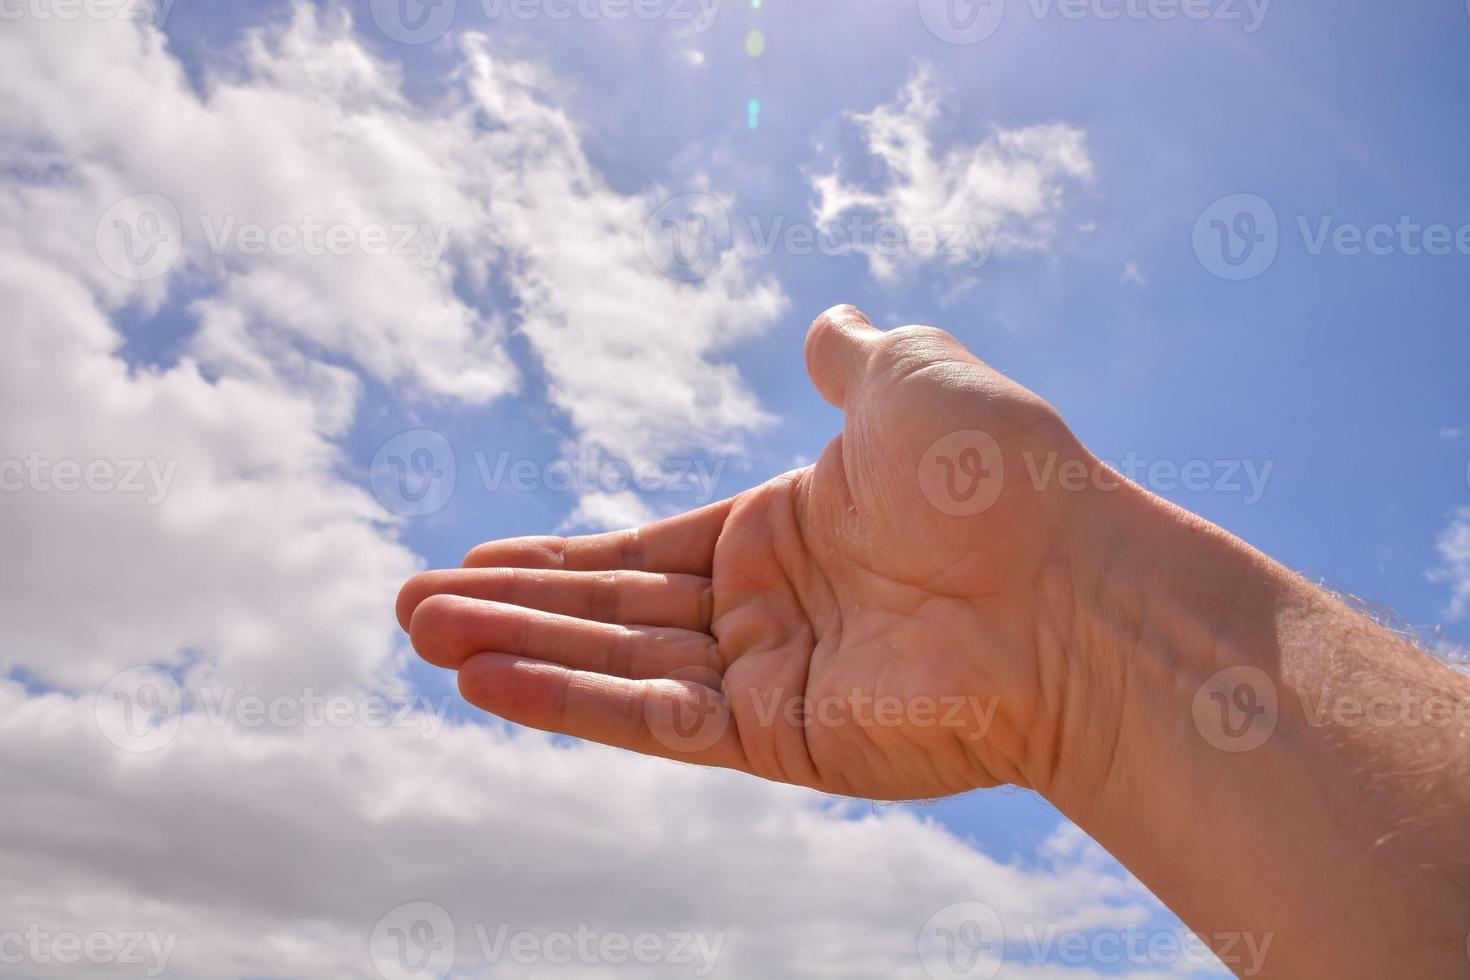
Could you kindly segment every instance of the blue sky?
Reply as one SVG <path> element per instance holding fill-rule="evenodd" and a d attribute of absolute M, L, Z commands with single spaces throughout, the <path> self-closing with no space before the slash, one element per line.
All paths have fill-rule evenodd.
<path fill-rule="evenodd" d="M 1173 928 L 1032 793 L 1000 789 L 921 807 L 828 808 L 735 777 L 683 775 L 557 743 L 515 741 L 454 699 L 453 677 L 409 660 L 391 622 L 392 584 L 416 567 L 455 565 L 470 545 L 495 537 L 598 528 L 624 513 L 669 514 L 708 499 L 701 489 L 657 490 L 588 504 L 576 490 L 484 484 L 480 467 L 528 460 L 534 472 L 585 452 L 711 473 L 722 498 L 816 457 L 841 421 L 806 381 L 801 342 L 816 312 L 850 301 L 881 325 L 934 323 L 1055 405 L 1094 452 L 1292 567 L 1464 647 L 1470 627 L 1451 607 L 1470 590 L 1470 320 L 1470 194 L 1470 12 L 1463 3 L 1203 3 L 1206 19 L 1160 18 L 1168 2 L 993 0 L 994 33 L 956 44 L 930 30 L 944 3 L 689 0 L 661 18 L 551 17 L 556 1 L 502 8 L 461 0 L 447 29 L 412 45 L 395 36 L 391 3 L 317 7 L 324 25 L 349 12 L 350 33 L 287 28 L 310 5 L 173 3 L 161 25 L 168 49 L 156 53 L 111 23 L 68 29 L 14 20 L 39 38 L 30 70 L 11 48 L 16 109 L 0 112 L 0 173 L 25 205 L 0 212 L 34 282 L 55 274 L 74 308 L 26 298 L 37 324 L 69 323 L 94 360 L 69 397 L 15 374 L 5 455 L 85 456 L 87 437 L 182 459 L 180 490 L 143 518 L 114 500 L 17 498 L 14 534 L 38 525 L 94 529 L 86 547 L 36 540 L 3 651 L 9 710 L 55 719 L 91 712 L 89 695 L 121 668 L 163 667 L 184 684 L 397 691 L 447 703 L 454 730 L 428 754 L 396 742 L 298 743 L 299 780 L 257 767 L 259 749 L 211 730 L 149 758 L 149 799 L 77 798 L 145 821 L 178 819 L 203 772 L 231 771 L 275 802 L 244 807 L 285 842 L 259 863 L 315 860 L 334 838 L 288 802 L 364 765 L 385 785 L 481 753 L 476 774 L 559 824 L 591 877 L 547 870 L 540 895 L 592 919 L 628 904 L 608 880 L 643 871 L 677 897 L 679 884 L 595 837 L 599 820 L 663 853 L 650 800 L 677 800 L 693 814 L 770 806 L 789 831 L 822 807 L 809 851 L 878 822 L 896 836 L 874 867 L 923 868 L 929 819 L 964 843 L 995 904 L 1086 922 L 1092 887 L 1120 922 Z M 465 777 L 425 812 L 323 797 L 318 808 L 354 825 L 356 847 L 385 856 L 363 895 L 295 894 L 315 923 L 306 935 L 256 902 L 279 881 L 229 887 L 154 867 L 140 848 L 70 897 L 27 892 L 28 908 L 119 908 L 147 899 L 175 912 L 190 975 L 291 972 L 221 921 L 254 915 L 282 949 L 321 951 L 320 972 L 359 967 L 336 948 L 361 943 L 356 921 L 416 896 L 468 903 L 488 879 L 521 881 L 502 855 L 465 860 L 481 877 L 449 885 L 462 857 L 429 853 L 424 836 L 458 840 L 467 812 L 530 855 L 547 845 Z M 295 257 L 264 265 L 188 252 L 164 278 L 124 286 L 96 270 L 92 225 L 111 202 L 146 191 L 170 198 L 190 228 L 196 212 L 304 217 L 302 208 L 451 225 L 452 275 L 368 265 L 339 275 Z M 974 192 L 1005 234 L 994 251 L 884 256 L 759 243 L 774 224 L 810 226 L 825 202 L 911 229 L 947 163 L 993 160 L 1008 185 Z M 600 286 L 594 252 L 645 239 L 654 208 L 712 200 L 732 232 L 714 243 L 715 270 L 676 284 L 653 252 Z M 445 440 L 457 480 L 431 513 L 407 513 L 386 495 L 385 444 L 424 429 Z M 906 90 L 934 100 L 917 177 L 873 156 L 874 119 L 902 117 Z M 75 562 L 98 542 L 122 563 L 168 562 L 168 573 L 91 579 Z M 771 941 L 734 968 L 819 976 Z M 1397 227 L 1445 226 L 1448 255 L 1416 254 Z M 462 42 L 475 33 L 498 67 L 478 95 Z M 518 76 L 504 65 L 535 66 L 534 99 L 497 103 Z M 1249 278 L 1222 278 L 1271 214 L 1276 232 L 1247 255 Z M 40 808 L 6 848 L 47 850 Z M 536 179 L 559 166 L 574 173 L 565 209 Z M 87 598 L 70 618 L 27 614 L 69 591 Z M 78 174 L 75 209 L 40 173 Z M 99 751 L 58 735 L 45 744 L 65 759 Z M 218 920 L 183 913 L 196 894 L 215 895 Z M 1170 486 L 1169 472 L 1202 465 L 1202 487 Z M 1140 966 L 1096 959 L 1073 966 L 1113 976 Z M 145 68 L 176 61 L 187 79 L 177 88 Z M 29 338 L 16 363 L 64 356 Z M 1381 225 L 1378 252 L 1354 248 L 1353 235 Z M 90 845 L 81 839 L 55 846 L 59 867 Z M 66 95 L 101 85 L 97 113 Z M 87 74 L 89 58 L 115 67 L 106 86 Z M 271 305 L 300 287 L 304 312 Z M 46 881 L 52 867 L 37 862 L 19 880 Z M 901 939 L 924 924 L 890 914 Z M 261 28 L 269 55 L 242 54 Z M 737 891 L 764 900 L 753 870 Z"/>

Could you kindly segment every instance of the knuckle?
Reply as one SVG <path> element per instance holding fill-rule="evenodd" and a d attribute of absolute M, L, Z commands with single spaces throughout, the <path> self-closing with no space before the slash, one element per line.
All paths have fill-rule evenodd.
<path fill-rule="evenodd" d="M 620 623 L 620 612 L 622 605 L 621 591 L 619 587 L 619 576 L 614 572 L 599 572 L 591 586 L 590 605 L 593 619 L 606 623 Z"/>

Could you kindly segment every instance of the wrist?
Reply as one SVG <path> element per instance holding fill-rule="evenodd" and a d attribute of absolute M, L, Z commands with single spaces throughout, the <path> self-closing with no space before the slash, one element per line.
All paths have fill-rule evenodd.
<path fill-rule="evenodd" d="M 1461 749 L 1470 729 L 1399 721 L 1380 727 L 1370 715 L 1337 713 L 1335 706 L 1363 705 L 1382 694 L 1417 702 L 1467 697 L 1464 680 L 1222 530 L 1128 483 L 1088 499 L 1079 526 L 1091 565 L 1078 565 L 1075 626 L 1055 766 L 1043 795 L 1125 864 L 1231 966 L 1242 935 L 1272 951 L 1264 976 L 1380 976 L 1393 972 L 1390 951 L 1335 941 L 1323 925 L 1329 920 L 1350 936 L 1382 927 L 1416 949 L 1415 962 L 1435 965 L 1415 975 L 1439 975 L 1464 949 L 1450 942 L 1469 873 L 1469 766 Z M 1427 794 L 1437 800 L 1432 816 L 1421 805 Z"/>
<path fill-rule="evenodd" d="M 1200 719 L 1192 719 L 1195 695 L 1219 672 L 1229 670 L 1252 687 L 1258 672 L 1274 671 L 1275 627 L 1282 605 L 1307 586 L 1293 574 L 1214 525 L 1111 473 L 1078 497 L 1070 578 L 1073 611 L 1068 631 L 1064 690 L 1057 697 L 1056 740 L 1045 785 L 1037 788 L 1063 811 L 1079 820 L 1107 808 L 1114 797 L 1132 792 L 1138 778 L 1146 778 L 1150 755 L 1136 751 L 1164 733 L 1157 729 L 1161 714 L 1181 738 L 1191 733 L 1206 749 L 1209 737 L 1233 738 L 1211 724 L 1208 696 Z"/>

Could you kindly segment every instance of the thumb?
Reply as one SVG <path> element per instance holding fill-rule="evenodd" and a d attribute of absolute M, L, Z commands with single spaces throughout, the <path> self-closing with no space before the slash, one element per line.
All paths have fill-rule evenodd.
<path fill-rule="evenodd" d="M 810 327 L 805 343 L 805 357 L 809 375 L 820 394 L 835 407 L 844 408 L 849 394 L 863 378 L 876 340 L 883 335 L 856 307 L 844 304 L 832 307 L 818 316 Z"/>

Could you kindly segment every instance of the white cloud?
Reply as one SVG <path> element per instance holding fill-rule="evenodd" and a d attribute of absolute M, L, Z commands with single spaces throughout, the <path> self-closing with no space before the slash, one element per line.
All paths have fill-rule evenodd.
<path fill-rule="evenodd" d="M 0 751 L 36 803 L 10 811 L 0 833 L 7 886 L 0 898 L 0 922 L 45 922 L 50 930 L 149 930 L 178 936 L 169 975 L 370 975 L 367 938 L 377 920 L 403 902 L 431 900 L 455 916 L 461 975 L 480 975 L 474 925 L 515 930 L 692 931 L 724 939 L 713 976 L 922 977 L 913 938 L 929 917 L 954 901 L 983 901 L 1002 910 L 1009 936 L 1023 936 L 1027 924 L 1090 931 L 1143 927 L 1154 907 L 1112 867 L 1062 848 L 1038 868 L 997 862 L 907 809 L 844 812 L 814 794 L 737 775 L 648 760 L 593 746 L 559 746 L 541 734 L 453 724 L 430 741 L 407 729 L 363 727 L 261 732 L 210 726 L 195 712 L 172 742 L 150 754 L 122 758 L 87 719 L 89 705 L 58 695 L 27 697 L 16 685 L 0 683 Z M 541 963 L 538 970 L 506 963 L 496 976 L 599 976 L 595 967 Z M 616 971 L 619 976 L 689 976 L 676 966 Z"/>
<path fill-rule="evenodd" d="M 235 370 L 261 369 L 286 338 L 340 353 L 385 382 L 408 382 L 425 393 L 478 402 L 509 392 L 515 383 L 502 318 L 461 297 L 460 277 L 482 292 L 493 274 L 506 277 L 521 310 L 520 328 L 543 363 L 550 396 L 582 438 L 618 455 L 648 457 L 689 448 L 731 449 L 741 433 L 768 421 L 733 366 L 716 360 L 721 348 L 765 329 L 785 305 L 774 284 L 746 282 L 744 255 L 731 254 L 707 280 L 692 285 L 660 275 L 644 252 L 644 224 L 666 193 L 618 194 L 590 166 L 572 122 L 550 100 L 551 81 L 531 65 L 493 58 L 483 37 L 464 38 L 459 90 L 434 107 L 410 102 L 401 92 L 398 71 L 374 59 L 352 39 L 343 15 L 319 15 L 303 3 L 288 28 L 253 34 L 233 72 L 211 75 L 197 94 L 156 33 L 121 23 L 19 19 L 0 40 L 10 86 L 0 117 L 7 151 L 37 171 L 55 167 L 66 177 L 0 205 L 5 227 L 27 228 L 26 249 L 65 261 L 115 304 L 140 297 L 157 303 L 166 288 L 201 287 L 199 351 Z M 93 233 L 99 217 L 115 202 L 140 192 L 161 193 L 183 216 L 184 258 L 168 279 L 137 284 L 119 280 L 94 259 Z M 298 240 L 332 226 L 357 239 L 382 228 L 394 246 L 413 228 L 404 255 L 299 255 L 242 255 L 238 237 L 249 224 Z M 128 80 L 98 89 L 98 77 Z"/>
<path fill-rule="evenodd" d="M 116 671 L 143 663 L 193 663 L 199 672 L 221 672 L 249 685 L 334 687 L 383 683 L 397 645 L 383 599 L 419 563 L 372 523 L 384 516 L 366 494 L 335 476 L 341 458 L 321 417 L 341 411 L 323 404 L 351 398 L 355 384 L 349 375 L 317 365 L 318 402 L 284 386 L 247 378 L 208 380 L 188 358 L 169 370 L 130 370 L 114 353 L 119 338 L 79 280 L 0 244 L 0 295 L 6 296 L 7 324 L 0 336 L 0 385 L 8 404 L 0 425 L 7 484 L 0 522 L 8 548 L 0 583 L 7 600 L 0 608 L 0 665 L 22 668 L 44 682 L 77 688 L 99 685 Z M 113 481 L 68 489 L 74 479 L 56 468 L 67 462 L 113 470 Z M 129 493 L 123 485 L 134 462 L 147 464 L 133 479 L 143 489 Z"/>
<path fill-rule="evenodd" d="M 642 526 L 662 517 L 632 491 L 618 491 L 597 491 L 582 494 L 573 512 L 564 523 L 563 530 L 580 529 L 596 531 L 621 529 Z"/>
<path fill-rule="evenodd" d="M 735 244 L 707 277 L 693 284 L 659 274 L 645 248 L 644 230 L 652 214 L 671 195 L 661 190 L 630 196 L 613 193 L 592 170 L 567 117 L 541 102 L 536 91 L 547 84 L 529 68 L 501 65 L 488 55 L 482 38 L 467 41 L 468 85 L 477 104 L 506 127 L 488 138 L 491 160 L 503 160 L 513 179 L 490 173 L 490 219 L 517 259 L 508 277 L 524 308 L 520 326 L 549 375 L 549 394 L 586 442 L 625 458 L 653 459 L 683 449 L 729 450 L 738 447 L 740 434 L 769 422 L 733 365 L 715 360 L 722 348 L 761 332 L 785 308 L 785 296 L 772 282 L 748 282 L 745 271 L 753 246 Z"/>
<path fill-rule="evenodd" d="M 1433 575 L 1435 580 L 1448 582 L 1450 589 L 1449 617 L 1453 619 L 1463 616 L 1470 611 L 1470 506 L 1457 509 L 1449 526 L 1442 532 L 1438 540 L 1438 548 L 1443 564 Z"/>
<path fill-rule="evenodd" d="M 868 152 L 882 167 L 874 189 L 846 181 L 834 171 L 811 181 L 818 197 L 813 216 L 824 227 L 856 214 L 872 214 L 878 224 L 902 230 L 907 242 L 900 248 L 885 247 L 882 242 L 861 239 L 857 250 L 867 254 L 874 273 L 884 278 L 893 276 L 900 265 L 936 260 L 950 265 L 976 267 L 996 252 L 1046 249 L 1054 239 L 1057 217 L 1069 188 L 1092 177 L 1093 169 L 1082 130 L 1062 123 L 996 130 L 981 143 L 939 151 L 930 132 L 941 117 L 943 94 L 930 68 L 922 66 L 906 81 L 895 101 L 852 117 L 863 134 Z"/>
<path fill-rule="evenodd" d="M 400 96 L 398 75 L 347 40 L 341 24 L 319 24 L 309 7 L 301 6 L 288 30 L 252 37 L 233 72 L 212 74 L 197 93 L 159 35 L 124 22 L 22 18 L 8 22 L 0 46 L 10 96 L 1 116 L 6 148 L 62 175 L 4 205 L 6 228 L 47 228 L 39 238 L 26 234 L 26 250 L 66 263 L 113 303 L 193 288 L 208 294 L 194 306 L 201 323 L 200 349 L 230 360 L 247 342 L 256 355 L 275 352 L 284 338 L 339 352 L 385 382 L 407 382 L 425 392 L 480 402 L 511 390 L 515 374 L 503 346 L 504 326 L 456 296 L 455 272 L 482 261 L 486 252 L 484 188 L 470 162 L 476 146 L 468 119 L 423 113 Z M 180 265 L 166 278 L 137 285 L 120 279 L 96 260 L 93 232 L 104 212 L 117 201 L 142 192 L 160 195 L 178 209 L 184 246 Z M 368 229 L 401 225 L 428 225 L 433 235 L 450 234 L 450 255 L 426 267 L 421 246 L 406 256 L 375 256 L 356 246 L 343 255 L 305 256 L 279 236 L 305 236 L 312 221 L 359 235 Z M 251 256 L 235 235 L 250 224 L 272 233 L 286 246 Z M 229 230 L 222 255 L 212 243 Z"/>

